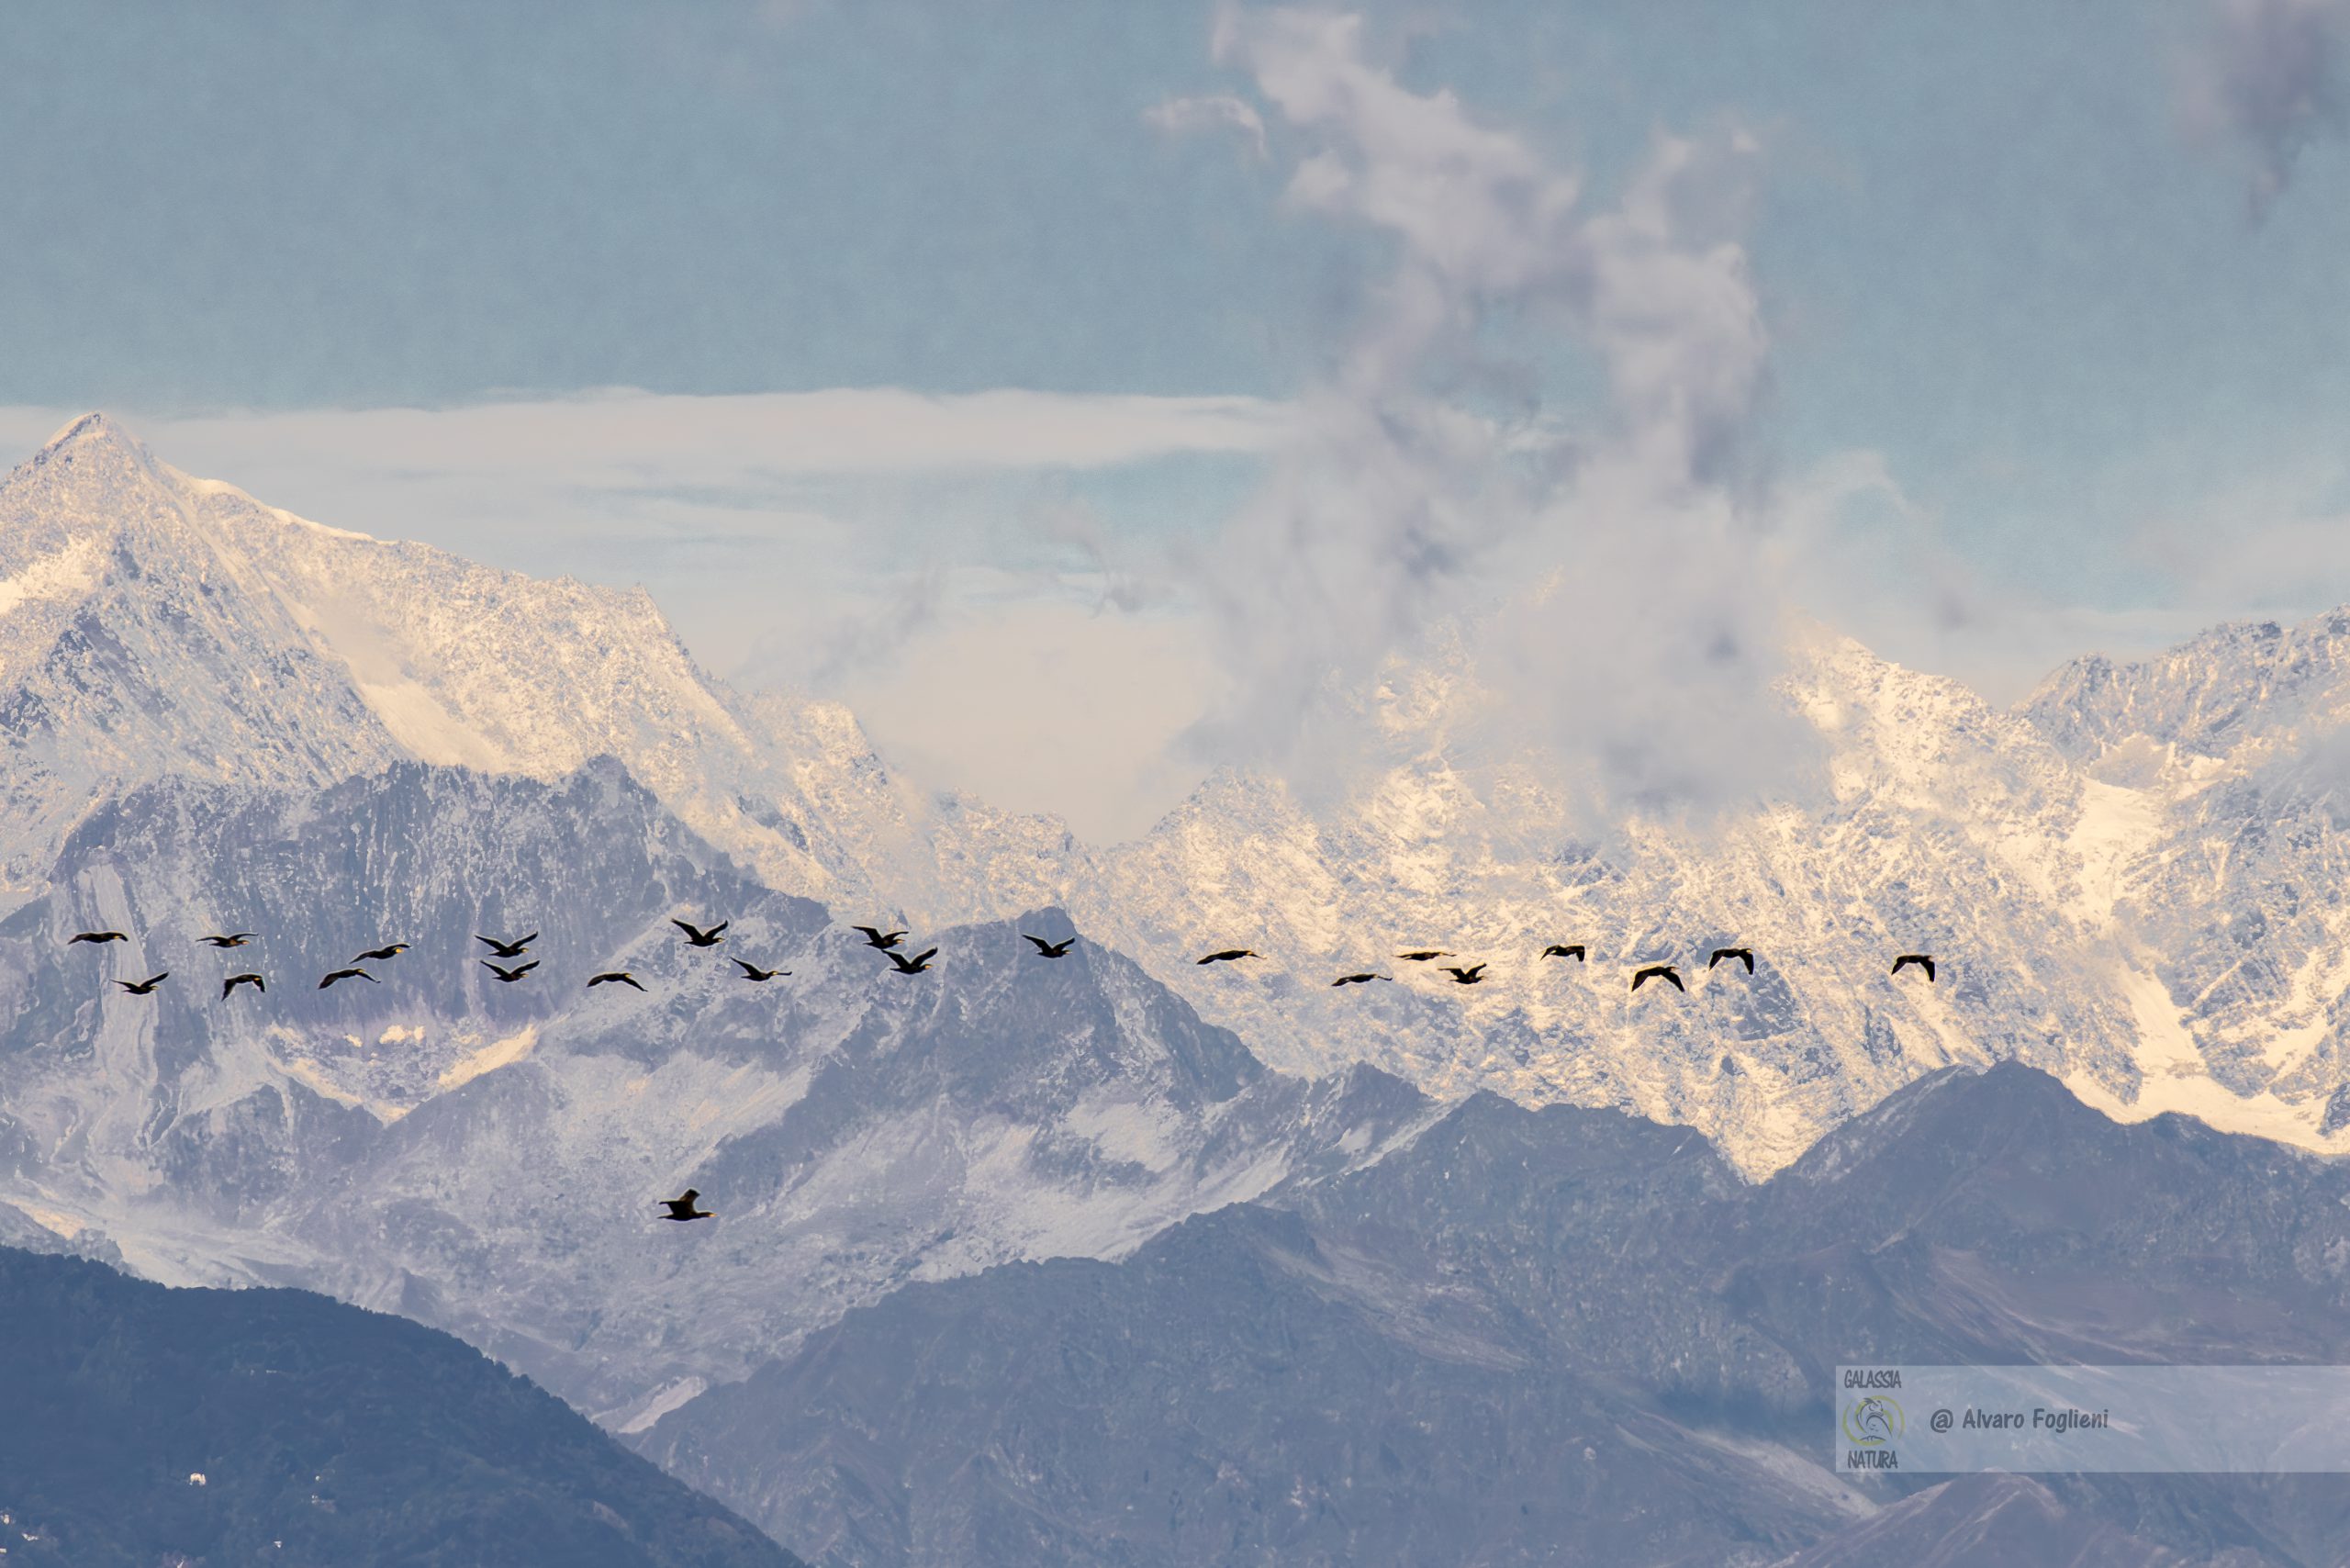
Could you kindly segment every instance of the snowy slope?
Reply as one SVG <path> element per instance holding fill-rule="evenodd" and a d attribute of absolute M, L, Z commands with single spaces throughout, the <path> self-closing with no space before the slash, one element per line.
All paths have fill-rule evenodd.
<path fill-rule="evenodd" d="M 912 839 L 901 795 L 845 710 L 777 697 L 746 702 L 697 668 L 646 595 L 498 571 L 423 545 L 377 541 L 264 507 L 230 486 L 177 474 L 100 414 L 76 420 L 0 485 L 0 728 L 8 748 L 0 811 L 0 853 L 19 889 L 31 886 L 80 806 L 105 790 L 177 773 L 263 784 L 324 784 L 403 758 L 554 779 L 599 754 L 618 756 L 689 823 L 780 888 L 869 904 L 890 881 L 890 847 Z"/>
<path fill-rule="evenodd" d="M 1409 1087 L 1361 1073 L 1312 1085 L 1273 1074 L 1119 956 L 1084 942 L 1062 960 L 1040 960 L 1008 924 L 938 932 L 935 971 L 904 979 L 812 903 L 763 889 L 679 823 L 610 759 L 550 782 L 406 763 L 314 792 L 162 780 L 95 810 L 65 846 L 53 888 L 0 924 L 0 1212 L 164 1281 L 295 1282 L 455 1331 L 619 1425 L 744 1371 L 903 1279 L 946 1277 L 1022 1257 L 1118 1255 L 1188 1213 L 1259 1193 L 1292 1174 L 1366 1159 L 1430 1113 Z M 476 935 L 536 933 L 537 971 L 509 986 L 491 978 Z M 715 1226 L 663 1224 L 654 1203 L 692 1184 L 724 1218 Z M 393 940 L 409 949 L 326 991 L 318 977 Z M 671 918 L 732 922 L 716 951 L 686 947 Z M 67 935 L 101 924 L 137 934 L 124 945 L 66 945 Z M 269 991 L 220 995 L 221 976 L 249 969 L 269 977 Z M 223 927 L 263 934 L 229 954 L 198 942 Z M 127 995 L 110 980 L 171 974 L 153 997 Z M 610 968 L 634 973 L 644 991 L 584 983 Z M 732 956 L 791 973 L 754 984 Z M 1066 935 L 1066 917 L 1045 910 L 1025 929 Z"/>
<path fill-rule="evenodd" d="M 734 692 L 698 670 L 644 596 L 539 580 L 308 523 L 155 463 L 117 428 L 89 418 L 0 487 L 0 851 L 21 900 L 92 799 L 172 775 L 315 789 L 406 758 L 547 780 L 610 754 L 688 826 L 768 887 L 821 900 L 842 918 L 941 926 L 1058 904 L 1276 1068 L 1310 1076 L 1368 1060 L 1449 1096 L 1475 1088 L 1637 1110 L 1706 1130 L 1750 1173 L 1777 1169 L 1839 1120 L 1942 1064 L 2014 1058 L 2047 1068 L 2120 1116 L 2172 1109 L 2321 1148 L 2350 1148 L 2350 1071 L 2342 1059 L 2350 916 L 2335 897 L 2350 778 L 2350 618 L 2294 629 L 2226 628 L 2141 666 L 2082 660 L 2013 713 L 1827 634 L 1796 650 L 1781 699 L 1820 736 L 1830 785 L 1820 800 L 1753 812 L 1701 833 L 1633 821 L 1601 844 L 1579 842 L 1539 756 L 1463 766 L 1444 716 L 1477 679 L 1464 664 L 1397 671 L 1378 700 L 1399 762 L 1341 803 L 1307 810 L 1275 778 L 1219 775 L 1136 844 L 1090 847 L 1053 823 L 908 789 L 837 705 Z M 1392 955 L 1424 944 L 1491 964 L 1473 990 Z M 1632 963 L 1680 961 L 1691 993 L 1625 991 Z M 1700 971 L 1714 945 L 1753 946 L 1758 972 Z M 1938 953 L 1941 983 L 1886 973 L 1895 952 Z M 1234 944 L 1268 955 L 1246 966 L 1196 967 L 1199 952 Z M 1333 991 L 1330 975 L 1372 966 L 1395 982 Z M 1534 957 L 1552 940 L 1588 943 L 1589 966 Z"/>

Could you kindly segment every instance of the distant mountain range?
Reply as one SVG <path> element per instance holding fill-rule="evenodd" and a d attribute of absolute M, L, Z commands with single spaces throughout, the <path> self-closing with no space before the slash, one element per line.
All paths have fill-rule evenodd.
<path fill-rule="evenodd" d="M 2311 1148 L 2342 1148 L 2350 1116 L 2340 998 L 2350 991 L 2350 915 L 2333 891 L 2349 855 L 2333 785 L 2350 762 L 2350 613 L 2295 628 L 2227 628 L 2141 666 L 2079 660 L 2010 713 L 1823 633 L 1800 649 L 1780 698 L 1820 737 L 1827 792 L 1695 831 L 1635 821 L 1606 843 L 1581 843 L 1539 755 L 1465 762 L 1455 732 L 1477 705 L 1475 671 L 1458 659 L 1403 671 L 1366 700 L 1395 763 L 1341 803 L 1307 810 L 1276 779 L 1221 774 L 1137 843 L 1081 846 L 1058 823 L 908 789 L 837 705 L 734 692 L 696 667 L 644 596 L 532 578 L 310 523 L 160 465 L 103 416 L 90 415 L 0 483 L 0 864 L 28 899 L 92 801 L 171 777 L 295 790 L 325 788 L 407 760 L 553 782 L 606 755 L 748 877 L 853 919 L 940 928 L 1057 904 L 1280 1070 L 1313 1077 L 1363 1059 L 1448 1097 L 1485 1086 L 1523 1100 L 1611 1105 L 1706 1130 L 1749 1172 L 1765 1173 L 1896 1086 L 1950 1062 L 2018 1058 L 2047 1069 L 2120 1115 L 2174 1109 Z M 1626 991 L 1628 965 L 1665 957 L 1698 964 L 1716 944 L 1755 947 L 1755 976 L 1707 975 L 1686 1000 Z M 1492 961 L 1476 989 L 1406 965 L 1396 986 L 1333 991 L 1326 981 L 1422 944 Z M 1908 949 L 1939 954 L 1942 981 L 1886 972 Z M 1239 970 L 1189 962 L 1226 944 L 1268 955 Z M 1587 942 L 1590 966 L 1534 958 L 1551 940 Z"/>
<path fill-rule="evenodd" d="M 1472 1096 L 1375 1166 L 1298 1182 L 1171 1228 L 1123 1260 L 1023 1263 L 904 1289 L 811 1338 L 795 1356 L 687 1406 L 636 1439 L 645 1452 L 828 1565 L 1203 1562 L 1783 1565 L 1911 1562 L 2038 1568 L 2160 1563 L 2306 1568 L 2338 1562 L 2350 1531 L 2350 1476 L 1842 1478 L 1830 1470 L 1833 1374 L 1840 1362 L 2337 1362 L 2350 1355 L 2350 1168 L 2172 1117 L 2120 1126 L 2033 1069 L 1940 1072 L 1856 1118 L 1766 1184 L 1746 1184 L 1701 1137 L 1613 1114 Z"/>
<path fill-rule="evenodd" d="M 812 1557 L 842 1562 L 1408 1561 L 1411 1545 L 1532 1554 L 1563 1498 L 1625 1561 L 1852 1562 L 1857 1543 L 1985 1539 L 2038 1521 L 2098 1551 L 2196 1550 L 2226 1534 L 2131 1515 L 2102 1490 L 1991 1482 L 1894 1497 L 1847 1489 L 1817 1468 L 1815 1375 L 1862 1341 L 2127 1356 L 2224 1314 L 2209 1258 L 2259 1306 L 2322 1329 L 2339 1304 L 2331 1169 L 2266 1145 L 2093 1116 L 2188 1111 L 2211 1125 L 2338 1152 L 2350 1137 L 2349 619 L 2221 630 L 2161 660 L 2061 670 L 2028 704 L 1997 710 L 1825 634 L 1798 651 L 1780 698 L 1818 734 L 1821 794 L 1700 828 L 1636 821 L 1585 843 L 1538 755 L 1471 764 L 1454 713 L 1474 705 L 1475 671 L 1458 662 L 1398 671 L 1366 700 L 1395 761 L 1348 798 L 1310 808 L 1276 779 L 1222 773 L 1136 843 L 1080 845 L 1061 827 L 894 778 L 836 705 L 733 691 L 697 668 L 643 595 L 483 568 L 441 552 L 349 534 L 156 463 L 97 415 L 0 481 L 0 1242 L 73 1250 L 166 1282 L 299 1285 L 448 1328 L 545 1385 Z M 2169 1146 L 2256 1150 L 2292 1201 L 2227 1207 L 2243 1234 L 2119 1228 L 2066 1205 L 2104 1190 L 2095 1164 L 2023 1162 L 1995 1228 L 1937 1230 L 1975 1215 L 1982 1181 L 1898 1226 L 1843 1170 L 1874 1159 L 1887 1193 L 1932 1174 L 1884 1130 L 1925 1116 L 1931 1159 L 2038 1117 L 2115 1158 Z M 2250 1562 L 2314 1562 L 2301 1493 L 2230 1504 L 2263 1534 Z M 932 973 L 899 976 L 848 923 L 912 926 Z M 2151 1165 L 2133 1201 L 2185 1209 L 2200 1170 Z M 1087 1411 L 1120 1387 L 1155 1389 L 1186 1421 Z M 539 935 L 513 986 L 475 936 Z M 1403 948 L 1487 961 L 1485 983 L 1456 986 Z M 715 1223 L 665 1225 L 653 1206 L 698 1186 Z M 391 941 L 375 978 L 318 990 L 318 977 Z M 1677 959 L 1690 981 L 1629 994 L 1634 962 Z M 2277 1328 L 2257 1354 L 2322 1359 L 2333 1341 Z M 670 923 L 729 921 L 724 945 L 688 948 Z M 1940 960 L 1935 980 L 1887 972 L 1897 952 Z M 1988 1284 L 1965 1258 L 2039 1259 Z M 1756 967 L 1706 969 L 1715 946 L 1751 946 Z M 263 934 L 217 953 L 196 941 L 224 927 Z M 1203 952 L 1246 946 L 1261 958 L 1203 967 Z M 1587 944 L 1590 961 L 1535 956 L 1551 941 Z"/>
<path fill-rule="evenodd" d="M 169 1291 L 87 1261 L 0 1250 L 0 1544 L 9 1563 L 82 1568 L 214 1568 L 257 1563 L 324 1568 L 366 1563 L 564 1568 L 793 1568 L 798 1562 L 746 1524 L 619 1447 L 560 1402 L 440 1333 L 293 1291 Z"/>

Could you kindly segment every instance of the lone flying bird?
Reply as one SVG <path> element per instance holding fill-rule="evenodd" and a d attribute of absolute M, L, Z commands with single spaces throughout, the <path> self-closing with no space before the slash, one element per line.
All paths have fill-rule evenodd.
<path fill-rule="evenodd" d="M 1658 979 L 1670 982 L 1676 990 L 1685 992 L 1685 987 L 1674 966 L 1668 964 L 1643 967 L 1636 970 L 1632 978 L 1630 988 L 1635 993 L 1650 979 Z"/>
<path fill-rule="evenodd" d="M 250 932 L 239 932 L 224 935 L 212 935 L 200 938 L 203 942 L 221 949 L 240 947 L 257 934 Z"/>
<path fill-rule="evenodd" d="M 118 980 L 113 981 L 133 995 L 148 995 L 153 993 L 160 983 L 168 977 L 168 971 L 153 976 L 143 981 L 134 982 Z"/>
<path fill-rule="evenodd" d="M 1726 958 L 1742 960 L 1748 974 L 1753 974 L 1754 966 L 1751 949 L 1743 947 L 1725 947 L 1713 950 L 1707 965 L 1709 970 Z"/>
<path fill-rule="evenodd" d="M 520 956 L 537 937 L 540 933 L 534 932 L 522 938 L 509 942 L 503 941 L 477 934 L 476 939 L 485 943 L 491 948 L 495 957 L 509 959 Z"/>
<path fill-rule="evenodd" d="M 1452 975 L 1457 984 L 1473 985 L 1481 982 L 1483 971 L 1488 965 L 1482 963 L 1467 968 L 1446 966 L 1442 971 Z"/>
<path fill-rule="evenodd" d="M 1933 956 L 1923 954 L 1905 954 L 1897 957 L 1893 965 L 1891 973 L 1897 976 L 1905 966 L 1916 965 L 1922 969 L 1929 982 L 1933 982 L 1936 978 L 1936 961 Z"/>
<path fill-rule="evenodd" d="M 886 954 L 898 974 L 910 975 L 928 972 L 927 966 L 928 960 L 936 955 L 939 949 L 934 946 L 909 958 L 898 952 L 890 952 Z"/>
<path fill-rule="evenodd" d="M 1251 949 L 1226 949 L 1210 953 L 1195 961 L 1202 966 L 1221 962 L 1236 961 L 1242 958 L 1259 957 Z"/>
<path fill-rule="evenodd" d="M 1586 961 L 1586 952 L 1584 944 L 1561 945 L 1554 944 L 1545 947 L 1540 958 L 1572 958 L 1579 961 Z"/>
<path fill-rule="evenodd" d="M 406 950 L 410 945 L 404 943 L 393 943 L 378 948 L 366 951 L 358 955 L 351 961 L 354 964 L 369 961 L 388 961 Z"/>
<path fill-rule="evenodd" d="M 1372 972 L 1364 972 L 1342 976 L 1333 980 L 1331 984 L 1334 988 L 1364 983 L 1375 980 L 1391 980 L 1392 977 Z"/>
<path fill-rule="evenodd" d="M 1050 943 L 1037 936 L 1023 934 L 1024 939 L 1035 945 L 1040 957 L 1050 958 L 1057 958 L 1066 956 L 1076 939 L 1073 935 L 1058 943 Z"/>
<path fill-rule="evenodd" d="M 886 932 L 873 926 L 858 925 L 851 928 L 861 933 L 866 936 L 867 945 L 878 949 L 886 950 L 896 947 L 909 933 L 901 930 Z"/>
<path fill-rule="evenodd" d="M 78 933 L 68 939 L 67 946 L 81 943 L 102 944 L 128 940 L 126 934 L 110 930 Z"/>
<path fill-rule="evenodd" d="M 225 1000 L 239 984 L 249 984 L 265 994 L 266 985 L 263 977 L 257 973 L 243 973 L 226 978 L 222 987 L 221 995 Z"/>
<path fill-rule="evenodd" d="M 1442 950 L 1416 950 L 1400 953 L 1396 956 L 1408 961 L 1424 962 L 1438 958 L 1455 956 L 1449 952 Z"/>
<path fill-rule="evenodd" d="M 592 976 L 587 982 L 587 987 L 590 989 L 607 983 L 624 983 L 643 992 L 645 989 L 627 971 L 610 971 Z"/>
<path fill-rule="evenodd" d="M 737 958 L 732 960 L 743 971 L 744 980 L 763 983 L 779 975 L 788 976 L 791 971 L 761 969 L 744 960 Z"/>
<path fill-rule="evenodd" d="M 689 946 L 697 947 L 713 947 L 725 939 L 720 935 L 732 922 L 724 920 L 705 931 L 687 922 L 673 917 L 671 922 L 685 933 Z"/>
<path fill-rule="evenodd" d="M 331 971 L 325 975 L 319 983 L 318 989 L 322 991 L 341 980 L 352 978 L 361 978 L 380 984 L 380 980 L 366 970 L 357 968 L 345 968 Z"/>
<path fill-rule="evenodd" d="M 505 968 L 490 960 L 479 960 L 487 967 L 491 969 L 498 980 L 504 983 L 511 983 L 520 980 L 538 966 L 538 961 L 534 960 L 510 969 Z"/>
<path fill-rule="evenodd" d="M 660 1217 L 667 1220 L 684 1222 L 716 1217 L 714 1212 L 697 1208 L 695 1204 L 699 1195 L 698 1189 L 687 1189 L 679 1198 L 660 1201 L 658 1205 L 668 1211 Z"/>

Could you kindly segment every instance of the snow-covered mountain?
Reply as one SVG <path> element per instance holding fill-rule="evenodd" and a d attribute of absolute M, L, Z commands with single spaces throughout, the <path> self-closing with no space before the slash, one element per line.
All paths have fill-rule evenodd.
<path fill-rule="evenodd" d="M 79 420 L 0 488 L 0 851 L 24 899 L 90 801 L 174 775 L 315 790 L 405 759 L 551 781 L 610 754 L 689 828 L 768 888 L 819 900 L 842 917 L 943 926 L 1058 904 L 1280 1070 L 1314 1076 L 1368 1060 L 1449 1097 L 1487 1086 L 1524 1100 L 1606 1104 L 1700 1127 L 1751 1174 L 1779 1168 L 1837 1122 L 1942 1064 L 2015 1058 L 2047 1069 L 2117 1115 L 2173 1109 L 2320 1148 L 2350 1148 L 2339 1011 L 2350 983 L 2350 918 L 2333 891 L 2345 844 L 2329 778 L 2350 764 L 2341 616 L 2294 630 L 2229 628 L 2138 667 L 2083 660 L 2012 712 L 1827 634 L 1795 651 L 1780 699 L 1819 736 L 1828 762 L 1823 795 L 1694 829 L 1632 821 L 1600 844 L 1577 839 L 1550 771 L 1533 755 L 1465 765 L 1447 716 L 1477 678 L 1467 666 L 1400 670 L 1374 700 L 1399 762 L 1337 804 L 1307 808 L 1273 778 L 1220 774 L 1136 844 L 1089 847 L 1052 823 L 913 790 L 891 776 L 838 706 L 733 691 L 696 668 L 645 597 L 527 577 L 307 523 L 157 463 L 98 417 Z M 1491 966 L 1473 989 L 1393 955 L 1423 944 Z M 1630 964 L 1678 960 L 1690 991 L 1626 991 Z M 1714 945 L 1753 946 L 1757 971 L 1703 968 Z M 1941 979 L 1886 972 L 1901 951 L 1936 953 Z M 1237 944 L 1267 955 L 1245 965 L 1197 967 L 1199 952 Z M 1333 991 L 1332 974 L 1375 966 L 1398 980 Z M 1552 940 L 1588 944 L 1589 964 L 1535 958 Z"/>
<path fill-rule="evenodd" d="M 313 523 L 162 465 L 102 414 L 75 420 L 0 485 L 0 856 L 20 893 L 37 884 L 64 832 L 93 798 L 172 773 L 256 784 L 319 786 L 405 759 L 553 779 L 603 754 L 618 757 L 691 826 L 778 887 L 859 906 L 892 907 L 892 846 L 911 842 L 922 803 L 909 805 L 844 709 L 773 695 L 747 699 L 710 679 L 691 660 L 648 596 L 489 568 L 425 545 L 386 542 Z"/>
<path fill-rule="evenodd" d="M 2339 1017 L 2350 980 L 2350 917 L 2334 890 L 2347 840 L 2325 776 L 2350 759 L 2332 727 L 2350 706 L 2340 615 L 2296 631 L 2228 629 L 2153 664 L 2121 671 L 2088 660 L 2014 712 L 1995 711 L 1957 683 L 1894 666 L 1848 640 L 1821 636 L 1797 650 L 1781 695 L 1826 744 L 1827 799 L 1762 809 L 1692 832 L 1634 821 L 1603 846 L 1577 842 L 1542 768 L 1528 762 L 1457 768 L 1439 705 L 1390 693 L 1417 752 L 1336 808 L 1307 812 L 1276 780 L 1219 777 L 1139 843 L 1103 857 L 1070 905 L 1112 940 L 1147 958 L 1210 1019 L 1236 1029 L 1275 1066 L 1305 1070 L 1357 1055 L 1449 1096 L 1488 1086 L 1523 1100 L 1606 1104 L 1700 1127 L 1752 1174 L 1784 1166 L 1829 1126 L 1944 1063 L 2018 1058 L 2055 1073 L 2109 1113 L 2134 1119 L 2167 1109 L 2311 1147 L 2340 1149 L 2350 1110 Z M 1269 955 L 1252 972 L 1183 970 L 1183 946 L 1229 936 Z M 1436 946 L 1492 967 L 1473 990 L 1394 952 Z M 1627 988 L 1635 963 L 1680 963 L 1689 992 Z M 1378 964 L 1400 977 L 1396 987 L 1332 992 L 1327 975 Z M 1888 973 L 1894 955 L 1937 954 L 1940 979 Z M 1705 966 L 1715 946 L 1752 946 L 1756 971 Z M 1588 943 L 1589 964 L 1536 957 L 1550 942 Z"/>
<path fill-rule="evenodd" d="M 810 902 L 765 889 L 684 826 L 615 762 L 603 758 L 552 782 L 408 763 L 313 791 L 163 778 L 92 812 L 64 845 L 50 888 L 0 924 L 0 1206 L 164 1282 L 295 1283 L 449 1328 L 623 1427 L 780 1352 L 808 1330 L 910 1278 L 948 1277 L 1013 1258 L 1117 1255 L 1188 1214 L 1253 1195 L 1288 1176 L 1367 1159 L 1432 1113 L 1411 1087 L 1365 1071 L 1311 1084 L 1272 1073 L 1125 959 L 1090 943 L 1045 960 L 1007 923 L 936 932 L 934 972 L 904 978 Z M 489 971 L 478 935 L 535 938 L 535 970 L 509 985 Z M 724 1217 L 716 1227 L 663 1225 L 654 1202 L 694 1185 Z M 671 919 L 730 922 L 716 950 L 688 948 Z M 408 949 L 326 991 L 319 979 L 393 941 Z M 1066 916 L 1048 908 L 1017 924 L 1047 937 L 1069 935 Z M 227 974 L 263 973 L 269 990 L 221 993 Z M 221 929 L 262 934 L 229 952 L 200 941 Z M 68 944 L 77 930 L 134 932 L 124 944 Z M 643 989 L 584 984 L 603 970 L 627 970 Z M 144 997 L 111 982 L 169 973 Z M 755 983 L 733 958 L 789 974 Z"/>

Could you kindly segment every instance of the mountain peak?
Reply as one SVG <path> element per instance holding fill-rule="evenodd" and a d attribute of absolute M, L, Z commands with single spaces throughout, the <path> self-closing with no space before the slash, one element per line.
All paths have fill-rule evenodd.
<path fill-rule="evenodd" d="M 122 426 L 102 411 L 94 410 L 81 415 L 52 435 L 30 460 L 37 465 L 61 459 L 86 458 L 100 454 L 146 468 L 152 468 L 144 446 Z"/>

